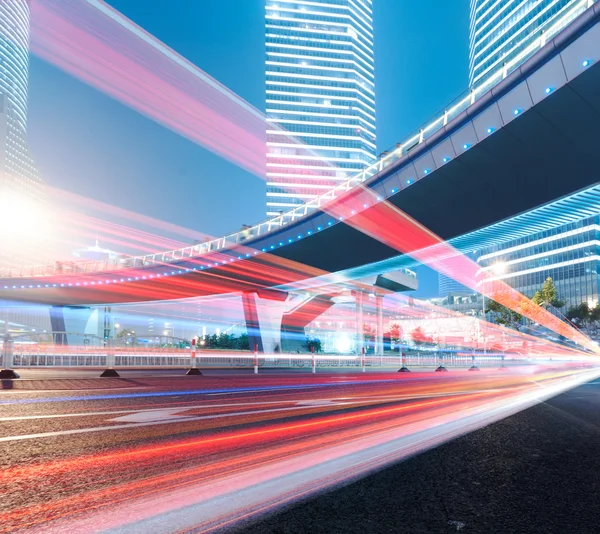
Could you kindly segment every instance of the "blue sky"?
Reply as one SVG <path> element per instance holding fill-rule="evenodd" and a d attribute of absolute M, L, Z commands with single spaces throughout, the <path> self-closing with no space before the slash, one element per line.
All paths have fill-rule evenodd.
<path fill-rule="evenodd" d="M 225 233 L 265 218 L 265 186 L 263 181 L 156 124 L 39 60 L 33 57 L 30 72 L 29 134 L 31 146 L 43 177 L 50 185 L 213 235 Z M 468 0 L 374 0 L 378 153 L 389 147 L 417 128 L 468 87 Z M 108 0 L 110 4 L 258 108 L 264 110 L 264 0 Z M 423 269 L 420 275 L 423 296 L 436 293 L 436 275 Z"/>

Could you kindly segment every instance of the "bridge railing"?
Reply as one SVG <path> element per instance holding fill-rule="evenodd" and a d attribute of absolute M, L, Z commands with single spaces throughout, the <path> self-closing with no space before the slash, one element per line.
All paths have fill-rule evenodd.
<path fill-rule="evenodd" d="M 112 357 L 114 368 L 151 369 L 166 368 L 185 369 L 192 366 L 192 355 L 190 349 L 133 347 L 67 346 L 50 343 L 15 343 L 12 350 L 11 362 L 4 362 L 5 355 L 0 356 L 0 364 L 16 368 L 50 369 L 57 368 L 91 369 L 108 367 Z M 442 364 L 448 368 L 465 369 L 476 363 L 477 367 L 498 368 L 504 361 L 503 355 L 498 353 L 476 354 L 474 361 L 472 353 L 456 351 L 415 351 L 405 352 L 404 359 L 408 366 L 417 369 L 430 369 Z M 196 364 L 201 368 L 250 368 L 254 366 L 254 354 L 247 351 L 220 351 L 216 350 L 196 353 Z M 258 354 L 258 364 L 260 368 L 301 369 L 312 369 L 313 358 L 312 354 L 277 354 Z M 363 358 L 358 354 L 316 354 L 315 359 L 315 367 L 323 369 L 345 368 L 354 369 L 363 367 Z M 364 368 L 397 370 L 403 364 L 403 356 L 397 353 L 387 353 L 383 355 L 365 355 Z M 511 365 L 527 363 L 527 358 L 511 356 L 507 357 L 505 363 Z"/>
<path fill-rule="evenodd" d="M 141 256 L 102 261 L 86 262 L 78 262 L 21 268 L 18 272 L 9 272 L 9 276 L 36 276 L 53 275 L 69 272 L 79 273 L 105 271 L 117 271 L 121 269 L 166 264 L 180 259 L 200 256 L 209 252 L 223 250 L 269 233 L 309 214 L 325 206 L 330 202 L 371 178 L 401 159 L 409 155 L 412 150 L 440 130 L 486 94 L 544 46 L 583 12 L 594 5 L 599 0 L 578 0 L 563 9 L 552 24 L 542 32 L 531 35 L 514 45 L 513 50 L 517 53 L 515 57 L 498 68 L 482 83 L 465 91 L 418 129 L 413 132 L 403 141 L 383 152 L 378 159 L 363 170 L 325 193 L 293 209 L 243 230 L 199 244 L 180 249 Z"/>

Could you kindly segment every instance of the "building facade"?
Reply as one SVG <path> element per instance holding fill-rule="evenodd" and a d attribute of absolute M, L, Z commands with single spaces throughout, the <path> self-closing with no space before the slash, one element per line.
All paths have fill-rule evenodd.
<path fill-rule="evenodd" d="M 10 106 L 14 111 L 15 119 L 24 131 L 26 131 L 27 121 L 28 81 L 29 57 L 29 4 L 27 0 L 3 0 L 0 4 L 0 93 L 6 95 Z"/>
<path fill-rule="evenodd" d="M 275 216 L 326 192 L 336 185 L 350 178 L 374 160 L 376 151 L 375 116 L 375 93 L 372 0 L 266 0 L 266 101 L 267 125 L 267 216 Z"/>
<path fill-rule="evenodd" d="M 484 271 L 489 271 L 492 280 L 501 279 L 528 297 L 532 297 L 548 277 L 552 278 L 557 288 L 559 298 L 566 301 L 565 310 L 586 301 L 593 307 L 598 303 L 600 263 L 600 214 L 596 216 L 574 222 L 498 245 L 492 246 L 482 250 L 478 261 Z"/>
<path fill-rule="evenodd" d="M 551 277 L 557 286 L 559 297 L 566 301 L 565 310 L 584 301 L 594 305 L 598 302 L 599 270 L 598 262 L 600 218 L 597 216 L 567 224 L 482 249 L 478 261 L 483 271 L 487 271 L 493 280 L 502 280 L 530 298 L 539 289 L 546 278 Z M 544 43 L 543 35 L 553 24 L 566 23 L 563 16 L 568 12 L 569 21 L 596 2 L 595 0 L 471 0 L 470 53 L 470 84 L 475 87 L 488 81 L 508 62 L 518 61 L 525 49 L 533 43 L 538 46 Z"/>
<path fill-rule="evenodd" d="M 465 293 L 469 294 L 473 291 L 471 290 L 459 282 L 441 273 L 438 273 L 438 297 L 445 298 L 452 294 L 459 293 Z"/>
<path fill-rule="evenodd" d="M 471 87 L 480 85 L 502 69 L 504 63 L 515 60 L 534 39 L 543 39 L 543 32 L 549 28 L 564 11 L 578 4 L 581 12 L 596 0 L 471 0 L 470 11 L 470 62 L 469 67 Z"/>
<path fill-rule="evenodd" d="M 0 4 L 0 272 L 14 273 L 21 266 L 41 261 L 42 251 L 47 247 L 47 209 L 44 187 L 27 144 L 27 112 L 29 57 L 29 0 L 3 0 Z"/>

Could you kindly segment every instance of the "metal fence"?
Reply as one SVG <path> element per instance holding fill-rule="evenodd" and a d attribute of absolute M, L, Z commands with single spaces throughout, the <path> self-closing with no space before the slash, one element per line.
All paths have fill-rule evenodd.
<path fill-rule="evenodd" d="M 49 342 L 38 343 L 22 342 L 18 340 L 2 343 L 2 366 L 18 368 L 116 368 L 148 369 L 169 368 L 185 369 L 192 367 L 194 361 L 191 350 L 186 348 L 160 347 L 156 348 L 129 346 L 107 346 L 89 345 L 67 346 Z M 345 368 L 352 369 L 363 368 L 397 369 L 403 364 L 403 356 L 398 353 L 387 353 L 383 355 L 331 354 L 257 354 L 247 351 L 205 351 L 196 353 L 194 365 L 203 368 L 250 368 L 257 364 L 259 368 L 308 369 L 315 368 Z M 408 367 L 421 368 L 432 368 L 441 365 L 451 368 L 464 368 L 475 364 L 480 367 L 496 367 L 504 360 L 503 354 L 472 354 L 467 352 L 414 350 L 405 352 L 404 359 Z M 506 362 L 517 362 L 512 358 Z"/>

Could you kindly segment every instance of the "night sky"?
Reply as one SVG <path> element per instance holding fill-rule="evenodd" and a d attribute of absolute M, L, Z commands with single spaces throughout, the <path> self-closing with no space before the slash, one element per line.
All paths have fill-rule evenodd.
<path fill-rule="evenodd" d="M 37 59 L 32 57 L 30 77 L 29 134 L 31 147 L 43 177 L 50 185 L 213 235 L 219 235 L 265 218 L 265 186 L 263 181 L 162 127 Z M 374 0 L 378 152 L 385 150 L 416 129 L 468 87 L 468 60 L 469 0 Z M 259 109 L 265 109 L 264 62 L 264 0 L 108 0 L 111 5 Z M 436 273 L 420 269 L 421 295 L 432 296 L 438 291 Z"/>

